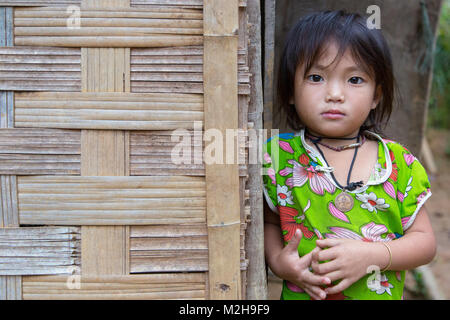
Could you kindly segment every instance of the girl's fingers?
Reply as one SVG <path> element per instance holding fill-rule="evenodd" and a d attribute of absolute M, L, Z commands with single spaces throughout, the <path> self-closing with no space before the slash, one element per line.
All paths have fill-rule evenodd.
<path fill-rule="evenodd" d="M 305 286 L 305 290 L 308 295 L 315 300 L 322 300 L 326 298 L 326 292 L 318 287 L 316 286 Z"/>
<path fill-rule="evenodd" d="M 321 286 L 322 285 L 327 285 L 331 283 L 331 280 L 328 278 L 318 275 L 312 274 L 309 270 L 302 273 L 302 277 L 301 281 L 309 285 Z"/>
<path fill-rule="evenodd" d="M 337 248 L 327 248 L 329 249 L 324 249 L 317 253 L 317 257 L 318 261 L 323 261 L 332 260 L 337 258 L 339 253 L 339 249 Z"/>
<path fill-rule="evenodd" d="M 340 242 L 340 240 L 338 239 L 325 239 L 321 240 L 316 240 L 316 245 L 321 248 L 333 247 L 334 246 L 338 245 Z"/>
<path fill-rule="evenodd" d="M 314 300 L 319 300 L 319 297 L 318 297 L 312 292 L 308 289 L 305 288 L 305 292 Z"/>
<path fill-rule="evenodd" d="M 306 286 L 310 292 L 312 292 L 316 300 L 322 300 L 326 298 L 327 294 L 323 289 L 317 286 Z"/>
<path fill-rule="evenodd" d="M 339 269 L 339 262 L 335 260 L 331 260 L 331 261 L 319 264 L 311 264 L 312 268 L 315 273 L 323 276 L 324 275 L 331 272 L 336 271 Z"/>
<path fill-rule="evenodd" d="M 328 294 L 335 294 L 341 292 L 350 286 L 353 283 L 347 278 L 345 278 L 336 285 L 331 287 L 326 288 L 325 291 Z"/>
<path fill-rule="evenodd" d="M 311 252 L 310 251 L 312 262 L 313 263 L 315 262 L 316 264 L 319 260 L 319 255 L 318 255 L 321 250 L 319 247 L 314 248 Z"/>
<path fill-rule="evenodd" d="M 343 275 L 341 270 L 338 270 L 331 272 L 323 275 L 323 276 L 328 278 L 333 282 L 337 280 L 339 280 L 343 278 Z"/>
<path fill-rule="evenodd" d="M 311 266 L 314 271 L 315 267 L 315 266 L 319 265 L 318 252 L 319 254 L 320 250 L 317 246 L 312 252 L 311 250 Z"/>

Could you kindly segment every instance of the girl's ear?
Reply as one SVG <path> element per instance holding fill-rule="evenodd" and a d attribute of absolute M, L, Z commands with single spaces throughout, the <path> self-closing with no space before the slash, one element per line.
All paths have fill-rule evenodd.
<path fill-rule="evenodd" d="M 381 85 L 378 85 L 375 91 L 374 98 L 372 104 L 371 109 L 375 109 L 381 100 L 382 96 L 382 92 Z"/>

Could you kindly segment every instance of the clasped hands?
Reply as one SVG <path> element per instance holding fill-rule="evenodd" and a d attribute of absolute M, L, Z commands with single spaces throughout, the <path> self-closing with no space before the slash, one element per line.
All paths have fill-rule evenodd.
<path fill-rule="evenodd" d="M 316 241 L 317 247 L 309 253 L 299 258 L 297 249 L 302 237 L 301 231 L 297 229 L 295 234 L 289 243 L 283 249 L 278 257 L 278 267 L 277 274 L 282 278 L 291 282 L 305 291 L 315 300 L 320 300 L 324 299 L 329 295 L 341 292 L 367 274 L 367 267 L 373 263 L 371 250 L 373 249 L 373 244 L 358 240 L 344 239 L 325 239 Z M 330 286 L 332 282 L 340 280 L 338 284 Z"/>

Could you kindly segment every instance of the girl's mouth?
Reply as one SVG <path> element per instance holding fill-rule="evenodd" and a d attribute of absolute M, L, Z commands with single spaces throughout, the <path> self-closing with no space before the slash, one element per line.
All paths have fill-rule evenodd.
<path fill-rule="evenodd" d="M 332 110 L 328 110 L 320 114 L 325 118 L 328 119 L 338 119 L 343 118 L 345 114 L 340 111 L 335 109 L 330 109 Z"/>

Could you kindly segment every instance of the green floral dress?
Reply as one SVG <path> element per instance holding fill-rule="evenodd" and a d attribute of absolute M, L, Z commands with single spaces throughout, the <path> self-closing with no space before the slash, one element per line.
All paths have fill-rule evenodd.
<path fill-rule="evenodd" d="M 280 222 L 285 244 L 293 237 L 296 229 L 300 229 L 304 235 L 297 249 L 301 257 L 316 248 L 316 239 L 335 238 L 354 239 L 364 241 L 391 241 L 403 236 L 406 230 L 411 226 L 424 202 L 431 196 L 429 180 L 423 167 L 415 157 L 405 148 L 396 142 L 384 139 L 372 132 L 366 132 L 378 140 L 378 161 L 367 184 L 348 193 L 353 197 L 354 203 L 352 210 L 343 212 L 336 208 L 334 200 L 342 191 L 335 183 L 330 174 L 331 168 L 327 167 L 321 155 L 305 142 L 303 129 L 297 133 L 280 134 L 267 140 L 263 149 L 263 163 L 264 173 L 263 178 L 265 199 L 272 210 L 280 216 Z M 405 271 L 389 271 L 383 272 L 368 271 L 368 274 L 337 295 L 328 296 L 329 299 L 402 299 L 405 276 Z M 284 280 L 281 299 L 310 299 L 309 295 L 292 283 Z"/>

